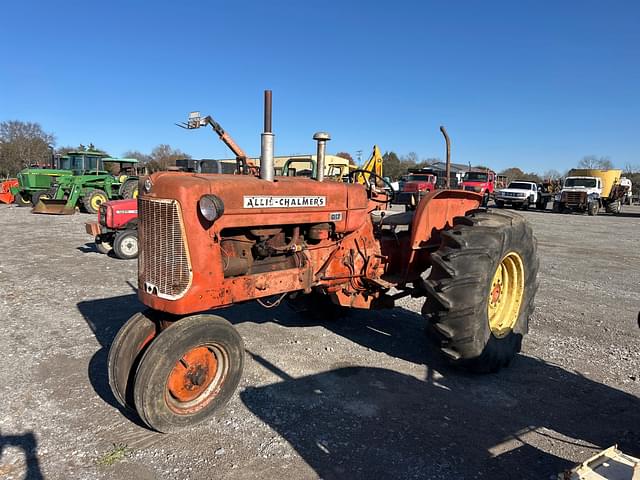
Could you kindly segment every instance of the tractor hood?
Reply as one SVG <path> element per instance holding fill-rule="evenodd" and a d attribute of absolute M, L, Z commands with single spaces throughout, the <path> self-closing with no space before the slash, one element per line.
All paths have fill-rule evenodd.
<path fill-rule="evenodd" d="M 197 222 L 203 224 L 202 219 L 198 214 L 198 201 L 205 195 L 214 195 L 222 201 L 224 214 L 212 224 L 215 230 L 256 225 L 279 225 L 288 224 L 333 223 L 337 232 L 353 231 L 361 225 L 367 215 L 368 199 L 365 188 L 358 184 L 348 184 L 328 181 L 324 182 L 298 177 L 278 177 L 272 182 L 248 175 L 202 174 L 193 174 L 178 172 L 161 172 L 152 175 L 141 182 L 141 200 L 166 199 L 178 200 L 186 223 Z"/>

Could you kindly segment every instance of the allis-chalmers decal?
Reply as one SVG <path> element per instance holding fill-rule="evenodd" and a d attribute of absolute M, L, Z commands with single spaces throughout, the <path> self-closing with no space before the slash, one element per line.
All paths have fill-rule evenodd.
<path fill-rule="evenodd" d="M 243 208 L 288 208 L 311 207 L 322 207 L 326 206 L 326 196 L 243 196 Z"/>

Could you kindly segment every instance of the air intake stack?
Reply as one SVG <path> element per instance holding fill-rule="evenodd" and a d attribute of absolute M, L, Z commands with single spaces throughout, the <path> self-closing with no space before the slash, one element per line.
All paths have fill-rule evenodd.
<path fill-rule="evenodd" d="M 317 170 L 316 175 L 316 180 L 322 182 L 324 179 L 325 162 L 326 142 L 330 140 L 330 135 L 326 132 L 318 132 L 314 134 L 313 139 L 317 141 L 317 145 L 316 166 Z"/>

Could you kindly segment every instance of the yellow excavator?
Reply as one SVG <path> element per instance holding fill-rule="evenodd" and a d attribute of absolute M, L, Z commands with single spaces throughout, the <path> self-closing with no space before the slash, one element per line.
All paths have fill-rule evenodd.
<path fill-rule="evenodd" d="M 363 166 L 357 170 L 358 174 L 354 176 L 354 182 L 364 185 L 371 183 L 371 176 L 368 172 L 374 173 L 373 177 L 378 183 L 383 177 L 383 158 L 377 145 L 374 145 L 371 156 Z"/>

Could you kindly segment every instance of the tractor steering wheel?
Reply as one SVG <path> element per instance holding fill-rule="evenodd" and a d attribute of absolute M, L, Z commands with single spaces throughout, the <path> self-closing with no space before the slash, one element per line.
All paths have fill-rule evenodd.
<path fill-rule="evenodd" d="M 359 175 L 363 175 L 366 180 L 364 186 L 367 191 L 369 195 L 369 199 L 374 202 L 381 203 L 392 203 L 395 198 L 396 192 L 392 185 L 388 180 L 381 176 L 373 172 L 366 170 L 361 169 L 357 169 L 349 172 L 348 176 L 351 182 L 355 182 L 355 178 Z M 389 187 L 389 192 L 386 192 L 386 196 L 385 200 L 378 200 L 372 196 L 374 184 L 373 186 L 370 181 L 371 177 L 373 177 L 381 180 L 385 185 Z M 364 175 L 370 175 L 369 179 Z"/>

